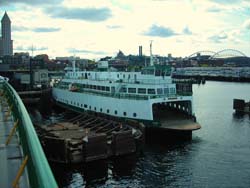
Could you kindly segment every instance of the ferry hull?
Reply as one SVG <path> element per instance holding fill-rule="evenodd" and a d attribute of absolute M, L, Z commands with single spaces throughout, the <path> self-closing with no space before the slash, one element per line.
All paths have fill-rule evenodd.
<path fill-rule="evenodd" d="M 181 143 L 183 142 L 192 140 L 192 130 L 183 131 L 185 130 L 168 129 L 163 127 L 159 127 L 147 126 L 146 128 L 146 132 L 145 136 L 146 140 L 146 143 L 151 144 L 162 144 L 164 145 Z"/>
<path fill-rule="evenodd" d="M 160 144 L 164 144 L 164 145 L 180 143 L 192 140 L 192 131 L 196 130 L 200 128 L 199 124 L 198 123 L 195 129 L 182 129 L 170 128 L 164 127 L 157 122 L 152 121 L 148 120 L 139 120 L 137 119 L 135 120 L 141 122 L 145 124 L 145 135 L 146 143 L 153 144 L 155 143 Z M 55 104 L 60 107 L 79 113 L 84 112 L 84 110 L 80 108 L 76 107 L 70 105 L 55 101 Z M 114 118 L 116 119 L 118 117 L 109 116 L 110 119 Z M 119 118 L 120 120 L 124 120 L 129 119 L 127 118 Z M 129 118 L 134 120 L 133 118 Z"/>

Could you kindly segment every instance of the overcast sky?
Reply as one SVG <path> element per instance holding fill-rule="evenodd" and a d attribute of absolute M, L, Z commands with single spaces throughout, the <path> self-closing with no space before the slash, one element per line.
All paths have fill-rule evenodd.
<path fill-rule="evenodd" d="M 125 55 L 132 54 L 138 54 L 138 46 L 143 45 L 143 54 L 149 55 L 149 46 L 150 40 L 153 40 L 153 54 L 166 55 L 170 53 L 174 56 L 188 56 L 196 51 L 205 50 L 218 51 L 229 48 L 238 49 L 250 57 L 250 0 L 0 0 L 0 15 L 3 15 L 6 9 L 12 22 L 12 38 L 14 41 L 14 52 L 25 51 L 32 53 L 30 49 L 33 43 L 34 49 L 34 55 L 43 53 L 47 53 L 50 57 L 76 55 L 85 58 L 93 58 L 97 59 L 106 55 L 113 56 L 117 53 L 119 49 L 123 51 Z"/>

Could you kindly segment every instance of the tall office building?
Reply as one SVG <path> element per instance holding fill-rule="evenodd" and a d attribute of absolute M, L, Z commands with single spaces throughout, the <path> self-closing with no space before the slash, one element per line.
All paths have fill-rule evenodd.
<path fill-rule="evenodd" d="M 11 55 L 13 55 L 13 41 L 11 39 L 11 21 L 6 11 L 1 21 L 2 38 L 1 36 L 0 41 L 0 56 Z"/>
<path fill-rule="evenodd" d="M 139 55 L 141 58 L 142 54 L 142 46 L 139 46 Z"/>

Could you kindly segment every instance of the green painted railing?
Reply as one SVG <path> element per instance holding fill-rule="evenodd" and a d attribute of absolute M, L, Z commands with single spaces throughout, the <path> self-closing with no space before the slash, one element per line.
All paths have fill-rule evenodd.
<path fill-rule="evenodd" d="M 27 164 L 29 181 L 32 188 L 57 188 L 58 186 L 56 182 L 50 167 L 44 153 L 31 120 L 27 111 L 22 101 L 17 93 L 13 88 L 8 82 L 4 81 L 0 83 L 2 90 L 3 88 L 4 95 L 7 99 L 10 107 L 12 105 L 12 113 L 14 117 L 15 121 L 19 120 L 18 128 L 18 132 L 20 139 L 21 144 L 24 154 L 28 156 L 28 162 Z"/>

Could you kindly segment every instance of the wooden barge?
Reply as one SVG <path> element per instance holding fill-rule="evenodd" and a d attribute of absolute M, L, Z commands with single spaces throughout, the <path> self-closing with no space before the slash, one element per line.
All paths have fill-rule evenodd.
<path fill-rule="evenodd" d="M 250 102 L 245 102 L 245 100 L 239 99 L 234 99 L 233 102 L 233 107 L 236 112 L 237 114 L 237 112 L 240 113 L 250 113 Z"/>
<path fill-rule="evenodd" d="M 47 157 L 50 161 L 68 164 L 73 163 L 88 162 L 107 158 L 111 157 L 120 156 L 136 152 L 144 143 L 144 125 L 135 121 L 120 122 L 97 116 L 86 113 L 77 116 L 69 120 L 52 124 L 47 126 L 42 126 L 40 125 L 36 126 L 39 137 Z"/>

